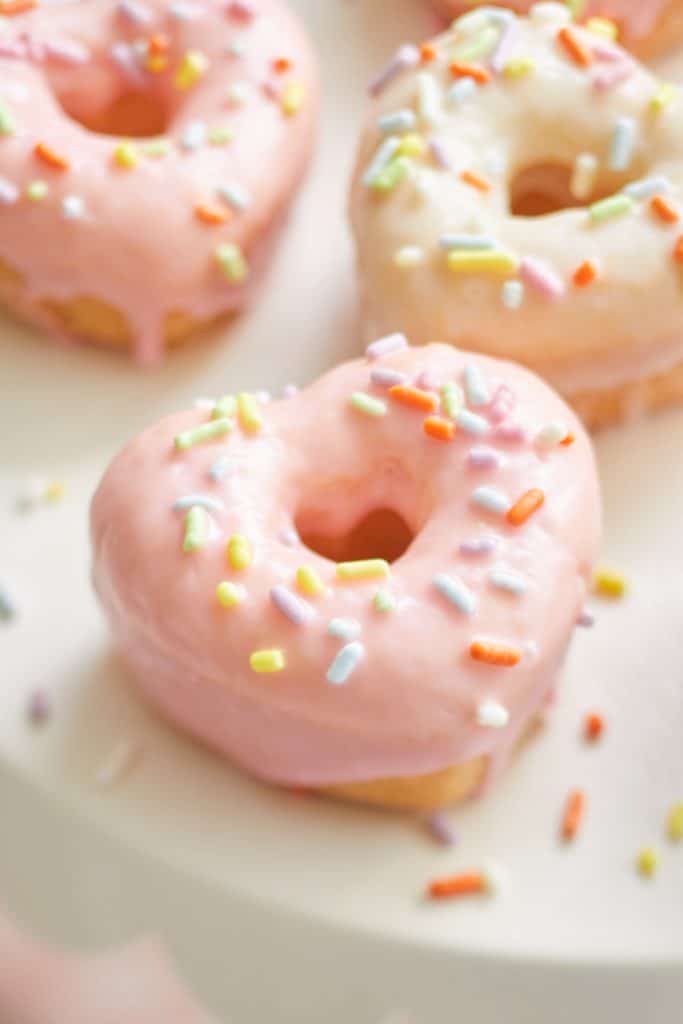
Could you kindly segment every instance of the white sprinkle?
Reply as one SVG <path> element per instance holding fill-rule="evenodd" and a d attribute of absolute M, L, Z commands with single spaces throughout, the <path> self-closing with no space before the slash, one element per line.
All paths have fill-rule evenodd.
<path fill-rule="evenodd" d="M 129 44 L 123 41 L 117 41 L 109 48 L 109 54 L 111 58 L 125 74 L 130 82 L 137 87 L 142 88 L 147 88 L 146 78 L 141 69 L 134 48 Z"/>
<path fill-rule="evenodd" d="M 501 293 L 501 297 L 504 307 L 510 310 L 516 310 L 520 308 L 524 300 L 525 290 L 522 281 L 510 280 L 503 283 Z"/>
<path fill-rule="evenodd" d="M 188 124 L 182 134 L 180 142 L 183 149 L 190 151 L 196 150 L 206 143 L 207 133 L 207 127 L 206 123 L 199 121 L 193 121 Z"/>
<path fill-rule="evenodd" d="M 394 255 L 393 261 L 396 266 L 402 269 L 409 269 L 419 266 L 424 263 L 425 255 L 424 250 L 418 246 L 404 246 L 397 250 Z"/>
<path fill-rule="evenodd" d="M 234 208 L 240 210 L 246 209 L 251 204 L 251 197 L 247 189 L 240 185 L 233 183 L 219 186 L 216 191 L 219 197 L 228 203 Z"/>
<path fill-rule="evenodd" d="M 369 188 L 377 177 L 384 169 L 396 153 L 400 145 L 400 140 L 394 136 L 384 139 L 369 164 L 363 176 L 363 184 Z"/>
<path fill-rule="evenodd" d="M 224 454 L 218 457 L 212 464 L 209 470 L 209 477 L 216 482 L 222 481 L 225 477 L 230 469 L 231 461 L 228 455 Z"/>
<path fill-rule="evenodd" d="M 46 59 L 50 60 L 70 66 L 75 66 L 82 65 L 88 62 L 90 58 L 90 52 L 87 47 L 80 44 L 74 40 L 66 39 L 56 39 L 43 44 Z"/>
<path fill-rule="evenodd" d="M 475 94 L 477 87 L 475 81 L 469 77 L 463 77 L 457 81 L 449 88 L 446 98 L 448 103 L 457 105 L 470 98 Z"/>
<path fill-rule="evenodd" d="M 357 620 L 338 618 L 332 618 L 328 624 L 327 631 L 330 636 L 346 641 L 351 641 L 356 639 L 360 634 L 362 629 L 361 625 Z"/>
<path fill-rule="evenodd" d="M 621 192 L 635 199 L 648 199 L 671 190 L 671 183 L 669 179 L 663 176 L 654 176 L 652 177 L 633 182 L 623 188 Z"/>
<path fill-rule="evenodd" d="M 559 422 L 551 422 L 539 430 L 534 439 L 535 444 L 542 449 L 549 449 L 553 448 L 562 442 L 567 435 L 567 429 L 565 425 Z"/>
<path fill-rule="evenodd" d="M 346 683 L 364 656 L 365 654 L 365 647 L 359 642 L 355 641 L 348 644 L 341 649 L 333 661 L 329 669 L 326 677 L 328 682 L 334 685 L 340 685 Z"/>
<path fill-rule="evenodd" d="M 378 126 L 381 131 L 386 134 L 399 134 L 411 131 L 416 125 L 416 117 L 414 112 L 409 109 L 403 109 L 393 113 L 387 114 L 379 118 L 378 122 Z"/>
<path fill-rule="evenodd" d="M 177 0 L 177 2 L 172 3 L 169 8 L 169 14 L 171 18 L 177 21 L 184 22 L 198 18 L 202 12 L 200 8 L 195 4 L 183 2 L 183 0 Z"/>
<path fill-rule="evenodd" d="M 575 159 L 570 182 L 570 192 L 573 197 L 582 201 L 588 199 L 593 191 L 599 164 L 596 156 L 590 153 L 581 153 Z"/>
<path fill-rule="evenodd" d="M 492 585 L 497 588 L 517 596 L 524 594 L 527 589 L 527 584 L 524 578 L 520 575 L 512 571 L 501 568 L 493 568 L 489 574 L 489 579 Z"/>
<path fill-rule="evenodd" d="M 152 15 L 149 9 L 134 0 L 119 0 L 117 7 L 118 13 L 126 20 L 135 25 L 149 25 L 152 20 Z"/>
<path fill-rule="evenodd" d="M 455 234 L 444 234 L 439 239 L 439 247 L 444 250 L 449 251 L 455 250 L 474 251 L 485 251 L 497 249 L 499 246 L 496 240 L 488 236 Z"/>
<path fill-rule="evenodd" d="M 234 39 L 228 46 L 226 51 L 228 56 L 238 58 L 244 55 L 245 49 L 245 44 L 243 40 L 239 39 Z"/>
<path fill-rule="evenodd" d="M 476 597 L 463 581 L 457 577 L 441 573 L 434 578 L 433 584 L 439 592 L 462 612 L 469 615 L 474 613 L 477 607 Z"/>
<path fill-rule="evenodd" d="M 118 742 L 110 752 L 97 772 L 96 781 L 100 787 L 106 788 L 122 780 L 131 770 L 142 754 L 142 747 L 138 741 L 128 738 L 124 738 Z"/>
<path fill-rule="evenodd" d="M 390 82 L 404 70 L 416 66 L 420 61 L 420 51 L 414 45 L 406 44 L 400 47 L 387 66 L 381 70 L 368 86 L 369 93 L 373 96 L 379 95 Z"/>
<path fill-rule="evenodd" d="M 499 864 L 488 860 L 483 867 L 483 874 L 486 880 L 488 894 L 494 896 L 504 886 L 507 880 L 507 874 Z"/>
<path fill-rule="evenodd" d="M 482 727 L 499 729 L 504 728 L 508 725 L 510 716 L 508 710 L 501 704 L 494 700 L 484 700 L 478 705 L 477 712 L 477 722 Z"/>
<path fill-rule="evenodd" d="M 529 12 L 529 16 L 532 22 L 539 25 L 560 26 L 571 22 L 571 13 L 565 4 L 556 2 L 540 2 L 533 5 Z"/>
<path fill-rule="evenodd" d="M 473 502 L 485 510 L 501 514 L 506 513 L 510 506 L 509 500 L 505 494 L 494 488 L 487 486 L 482 486 L 475 489 L 472 495 Z"/>
<path fill-rule="evenodd" d="M 179 498 L 173 503 L 172 507 L 174 511 L 186 511 L 194 506 L 198 506 L 211 511 L 219 512 L 224 511 L 224 505 L 220 500 L 209 495 L 201 494 L 190 494 Z"/>
<path fill-rule="evenodd" d="M 416 75 L 418 95 L 417 103 L 419 116 L 429 127 L 435 127 L 442 118 L 441 97 L 441 92 L 438 84 L 433 74 L 427 71 L 420 71 Z"/>
<path fill-rule="evenodd" d="M 0 177 L 0 204 L 4 204 L 8 205 L 16 202 L 19 196 L 19 191 L 17 187 L 6 179 Z"/>
<path fill-rule="evenodd" d="M 618 117 L 615 123 L 613 134 L 609 160 L 609 169 L 616 172 L 622 172 L 628 169 L 632 162 L 637 134 L 637 126 L 635 120 L 631 117 Z"/>
<path fill-rule="evenodd" d="M 476 365 L 470 364 L 465 367 L 464 372 L 464 385 L 466 397 L 468 402 L 471 406 L 478 407 L 486 405 L 490 400 L 490 395 L 489 390 L 483 375 Z"/>
<path fill-rule="evenodd" d="M 375 360 L 384 356 L 408 348 L 408 342 L 406 336 L 401 333 L 395 333 L 378 339 L 370 344 L 366 349 L 365 355 L 368 360 Z"/>
<path fill-rule="evenodd" d="M 377 367 L 372 370 L 370 376 L 372 384 L 379 387 L 386 388 L 406 384 L 409 379 L 407 374 L 389 368 Z"/>
<path fill-rule="evenodd" d="M 249 92 L 249 84 L 246 82 L 235 82 L 230 87 L 227 94 L 227 102 L 233 106 L 240 106 L 244 104 L 248 98 Z"/>
<path fill-rule="evenodd" d="M 464 409 L 458 412 L 455 417 L 455 421 L 460 429 L 474 436 L 482 436 L 489 432 L 490 427 L 488 421 L 483 417 L 468 410 Z"/>
<path fill-rule="evenodd" d="M 480 469 L 496 469 L 501 467 L 503 463 L 503 456 L 493 448 L 482 446 L 471 448 L 468 454 L 468 462 L 472 467 Z"/>
<path fill-rule="evenodd" d="M 85 203 L 81 197 L 74 195 L 64 196 L 62 203 L 63 216 L 68 220 L 79 220 L 84 216 L 85 210 Z"/>

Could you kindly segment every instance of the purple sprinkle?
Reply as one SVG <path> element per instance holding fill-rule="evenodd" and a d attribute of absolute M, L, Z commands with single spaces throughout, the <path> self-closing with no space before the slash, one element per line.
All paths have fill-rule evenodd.
<path fill-rule="evenodd" d="M 593 77 L 592 81 L 593 87 L 596 91 L 601 92 L 606 91 L 617 86 L 631 77 L 634 71 L 634 64 L 630 61 L 625 60 L 609 67 L 598 71 Z"/>
<path fill-rule="evenodd" d="M 146 87 L 146 80 L 145 76 L 142 72 L 133 48 L 128 43 L 121 41 L 117 41 L 110 47 L 109 52 L 110 57 L 126 75 L 131 83 L 141 88 Z"/>
<path fill-rule="evenodd" d="M 379 387 L 386 388 L 406 384 L 408 380 L 407 374 L 388 368 L 377 367 L 372 370 L 370 375 L 371 383 Z"/>
<path fill-rule="evenodd" d="M 84 46 L 73 40 L 66 40 L 61 40 L 49 41 L 44 44 L 45 54 L 47 59 L 68 65 L 81 65 L 87 63 L 90 58 L 90 51 Z"/>
<path fill-rule="evenodd" d="M 50 699 L 47 693 L 41 690 L 36 690 L 29 697 L 27 708 L 27 713 L 30 723 L 37 726 L 41 725 L 48 721 L 51 715 L 52 707 Z"/>
<path fill-rule="evenodd" d="M 368 91 L 371 96 L 378 96 L 394 78 L 404 70 L 417 66 L 420 60 L 420 53 L 417 47 L 407 44 L 400 47 L 390 61 L 369 84 Z"/>
<path fill-rule="evenodd" d="M 442 141 L 436 138 L 430 138 L 429 145 L 430 152 L 437 164 L 442 168 L 447 170 L 451 168 L 452 164 L 446 149 Z"/>
<path fill-rule="evenodd" d="M 400 333 L 395 333 L 378 339 L 370 344 L 366 350 L 366 357 L 370 360 L 375 360 L 394 352 L 402 350 L 408 347 L 408 342 L 406 336 Z"/>
<path fill-rule="evenodd" d="M 502 441 L 512 443 L 523 443 L 528 440 L 528 436 L 526 430 L 521 424 L 512 422 L 513 423 L 502 423 L 497 428 L 495 436 Z"/>
<path fill-rule="evenodd" d="M 597 39 L 591 42 L 591 49 L 594 56 L 600 61 L 615 63 L 622 62 L 631 62 L 624 50 L 603 40 Z"/>
<path fill-rule="evenodd" d="M 296 625 L 305 625 L 314 617 L 315 613 L 312 606 L 287 588 L 281 585 L 277 585 L 270 590 L 271 599 L 276 608 L 291 622 Z"/>
<path fill-rule="evenodd" d="M 19 196 L 19 191 L 13 184 L 4 178 L 0 178 L 0 204 L 10 204 L 16 202 Z"/>
<path fill-rule="evenodd" d="M 421 390 L 434 391 L 439 391 L 439 382 L 434 373 L 428 370 L 423 370 L 415 377 L 415 386 Z"/>
<path fill-rule="evenodd" d="M 0 57 L 5 58 L 11 58 L 24 59 L 27 55 L 27 49 L 25 43 L 21 41 L 14 41 L 4 40 L 0 42 Z"/>
<path fill-rule="evenodd" d="M 460 554 L 466 557 L 480 557 L 490 555 L 495 551 L 498 542 L 496 537 L 483 537 L 481 538 L 475 538 L 461 542 L 459 548 Z"/>
<path fill-rule="evenodd" d="M 443 812 L 435 811 L 425 819 L 425 824 L 430 836 L 441 845 L 449 847 L 455 845 L 458 841 L 458 837 L 453 827 Z"/>
<path fill-rule="evenodd" d="M 488 410 L 489 417 L 493 423 L 500 423 L 511 413 L 515 405 L 515 394 L 505 385 L 501 385 L 494 394 Z"/>
<path fill-rule="evenodd" d="M 502 456 L 494 449 L 484 446 L 479 446 L 471 448 L 468 454 L 468 460 L 470 465 L 475 468 L 482 469 L 499 468 L 502 463 Z"/>
<path fill-rule="evenodd" d="M 283 392 L 283 398 L 288 399 L 292 398 L 297 394 L 299 389 L 295 384 L 289 384 L 284 387 Z"/>
<path fill-rule="evenodd" d="M 500 74 L 510 59 L 513 51 L 516 47 L 519 33 L 519 26 L 516 19 L 511 18 L 506 21 L 503 27 L 497 44 L 490 61 L 491 68 L 496 74 Z"/>
<path fill-rule="evenodd" d="M 281 530 L 278 536 L 278 540 L 284 545 L 288 547 L 295 547 L 299 545 L 300 541 L 299 535 L 295 529 L 291 527 L 286 527 Z"/>
<path fill-rule="evenodd" d="M 584 628 L 591 628 L 595 623 L 595 617 L 589 610 L 583 609 L 577 619 L 577 625 Z"/>
<path fill-rule="evenodd" d="M 566 290 L 564 283 L 554 270 L 541 261 L 531 257 L 526 257 L 520 262 L 519 273 L 522 280 L 540 294 L 549 299 L 558 299 L 564 296 Z"/>

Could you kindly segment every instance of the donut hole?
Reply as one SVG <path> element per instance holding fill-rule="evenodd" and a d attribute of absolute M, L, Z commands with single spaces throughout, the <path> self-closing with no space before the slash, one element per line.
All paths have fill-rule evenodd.
<path fill-rule="evenodd" d="M 530 218 L 546 216 L 568 209 L 584 207 L 612 195 L 641 176 L 639 169 L 632 166 L 628 175 L 611 172 L 601 169 L 596 176 L 594 186 L 589 195 L 580 199 L 575 197 L 571 190 L 573 167 L 558 163 L 539 163 L 522 168 L 516 172 L 509 185 L 509 203 L 511 213 L 517 217 Z"/>
<path fill-rule="evenodd" d="M 381 558 L 391 563 L 399 559 L 408 549 L 414 538 L 414 533 L 400 513 L 390 507 L 379 507 L 372 510 L 346 530 L 339 532 L 324 529 L 326 517 L 315 511 L 304 511 L 296 518 L 296 525 L 301 540 L 310 551 L 336 562 Z"/>
<path fill-rule="evenodd" d="M 62 110 L 71 120 L 75 121 L 90 132 L 107 136 L 141 138 L 150 138 L 164 134 L 169 126 L 170 112 L 161 95 L 155 92 L 129 91 L 109 98 L 102 104 L 94 104 L 88 101 L 87 95 L 72 90 L 55 96 Z"/>

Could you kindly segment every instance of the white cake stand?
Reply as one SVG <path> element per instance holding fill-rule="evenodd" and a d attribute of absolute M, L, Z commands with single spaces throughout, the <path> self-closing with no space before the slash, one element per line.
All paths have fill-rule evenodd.
<path fill-rule="evenodd" d="M 391 1011 L 409 1011 L 420 1024 L 561 1024 L 575 1021 L 659 1024 L 680 1019 L 683 1002 L 683 847 L 667 844 L 662 827 L 668 807 L 683 796 L 682 411 L 602 437 L 598 446 L 606 500 L 606 556 L 632 579 L 632 596 L 618 606 L 600 607 L 598 628 L 577 637 L 552 723 L 488 800 L 452 813 L 461 843 L 451 850 L 439 849 L 413 821 L 265 789 L 173 731 L 139 704 L 111 650 L 88 581 L 87 504 L 100 472 L 122 441 L 162 414 L 231 387 L 281 388 L 288 380 L 302 383 L 358 349 L 351 252 L 344 221 L 345 191 L 367 78 L 402 39 L 427 35 L 428 17 L 416 2 L 297 0 L 321 49 L 325 89 L 322 146 L 258 309 L 221 340 L 181 352 L 158 374 L 144 374 L 113 356 L 52 347 L 29 330 L 3 320 L 0 341 L 0 574 L 21 607 L 20 617 L 0 633 L 2 657 L 0 901 L 42 935 L 90 948 L 130 939 L 141 931 L 160 931 L 189 981 L 222 1019 L 240 1024 L 374 1024 Z M 508 877 L 495 900 L 426 905 L 420 894 L 432 876 L 478 865 L 495 859 Z M 32 473 L 65 481 L 66 499 L 22 517 L 14 512 L 14 499 Z M 557 843 L 558 818 L 568 789 L 584 786 L 590 805 L 583 834 L 570 849 Z M 52 721 L 37 731 L 26 722 L 26 701 L 36 687 L 49 691 L 54 707 Z M 602 710 L 609 726 L 603 744 L 589 749 L 578 738 L 585 711 Z M 634 872 L 636 851 L 650 842 L 661 848 L 661 871 L 648 883 Z M 137 752 L 129 771 L 103 787 L 99 776 Z"/>

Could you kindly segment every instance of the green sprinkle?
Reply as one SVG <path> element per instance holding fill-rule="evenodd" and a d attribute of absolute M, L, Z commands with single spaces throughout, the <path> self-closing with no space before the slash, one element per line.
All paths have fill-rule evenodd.
<path fill-rule="evenodd" d="M 192 506 L 188 511 L 185 518 L 185 533 L 183 545 L 183 551 L 189 553 L 198 551 L 204 546 L 208 537 L 209 525 L 209 517 L 205 508 L 201 506 Z"/>
<path fill-rule="evenodd" d="M 159 158 L 168 154 L 172 149 L 170 140 L 164 137 L 151 140 L 143 145 L 142 150 L 145 155 L 151 158 Z"/>
<path fill-rule="evenodd" d="M 380 613 L 387 613 L 396 609 L 396 601 L 392 593 L 385 588 L 381 588 L 376 593 L 373 600 L 373 604 L 376 611 Z"/>
<path fill-rule="evenodd" d="M 386 192 L 390 191 L 405 178 L 412 165 L 411 160 L 404 156 L 398 156 L 389 162 L 373 179 L 370 184 L 373 189 L 382 192 Z"/>
<path fill-rule="evenodd" d="M 242 283 L 248 276 L 249 271 L 247 261 L 241 249 L 237 244 L 231 243 L 225 243 L 218 246 L 215 251 L 215 258 L 218 265 L 226 277 L 233 283 Z"/>
<path fill-rule="evenodd" d="M 209 143 L 213 145 L 225 145 L 234 140 L 234 131 L 226 126 L 215 126 L 209 130 L 208 137 Z"/>
<path fill-rule="evenodd" d="M 383 417 L 387 411 L 387 407 L 386 403 L 363 392 L 353 392 L 349 398 L 349 402 L 354 408 L 371 417 Z"/>
<path fill-rule="evenodd" d="M 29 183 L 26 189 L 26 195 L 29 200 L 34 201 L 41 201 L 47 197 L 49 190 L 47 183 L 41 180 L 37 180 Z"/>
<path fill-rule="evenodd" d="M 469 62 L 488 56 L 498 41 L 500 33 L 497 27 L 491 25 L 483 28 L 474 40 L 464 43 L 455 49 L 452 54 L 452 60 L 464 62 Z"/>
<path fill-rule="evenodd" d="M 217 419 L 233 417 L 237 410 L 237 400 L 233 395 L 227 394 L 219 399 L 214 406 L 211 415 L 213 419 Z"/>
<path fill-rule="evenodd" d="M 624 194 L 617 194 L 594 203 L 588 209 L 589 216 L 592 223 L 597 224 L 608 220 L 631 212 L 634 207 L 634 202 L 630 197 Z"/>
<path fill-rule="evenodd" d="M 216 597 L 221 607 L 228 609 L 232 609 L 244 601 L 244 590 L 240 585 L 227 581 L 221 581 L 216 588 Z"/>
<path fill-rule="evenodd" d="M 441 388 L 441 394 L 443 409 L 445 413 L 450 419 L 454 419 L 464 407 L 464 395 L 461 387 L 454 382 L 448 382 Z"/>
<path fill-rule="evenodd" d="M 678 93 L 677 87 L 670 83 L 663 83 L 657 90 L 650 100 L 650 110 L 654 113 L 662 113 L 674 100 Z"/>
<path fill-rule="evenodd" d="M 178 450 L 185 450 L 190 448 L 199 443 L 210 441 L 223 436 L 234 429 L 234 421 L 227 418 L 217 419 L 193 429 L 183 432 L 175 436 L 174 442 L 175 446 Z"/>
<path fill-rule="evenodd" d="M 364 580 L 378 578 L 387 578 L 390 574 L 390 568 L 388 562 L 383 559 L 368 559 L 338 563 L 336 569 L 336 575 L 338 580 Z"/>
<path fill-rule="evenodd" d="M 5 104 L 0 104 L 0 136 L 9 136 L 15 134 L 16 126 L 14 118 L 9 109 Z"/>
<path fill-rule="evenodd" d="M 584 16 L 587 4 L 587 0 L 566 0 L 566 3 L 573 20 L 578 20 Z"/>
<path fill-rule="evenodd" d="M 284 653 L 280 650 L 274 649 L 272 650 L 262 650 L 254 651 L 250 656 L 250 667 L 255 673 L 262 674 L 269 674 L 276 673 L 283 670 L 286 664 Z"/>

